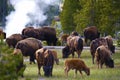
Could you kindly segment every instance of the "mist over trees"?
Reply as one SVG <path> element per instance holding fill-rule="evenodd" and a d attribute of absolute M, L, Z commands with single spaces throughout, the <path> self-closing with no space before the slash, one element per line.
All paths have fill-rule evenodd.
<path fill-rule="evenodd" d="M 61 17 L 60 17 L 61 19 L 62 29 L 65 31 L 70 29 L 71 31 L 74 30 L 79 31 L 77 32 L 82 33 L 83 29 L 88 26 L 95 26 L 99 29 L 102 34 L 105 34 L 114 35 L 115 32 L 120 30 L 120 1 L 118 0 L 80 0 L 74 1 L 74 5 L 73 2 L 69 2 L 73 0 L 65 0 L 63 8 L 63 11 L 61 13 Z M 72 9 L 71 6 L 73 6 L 77 7 L 77 8 L 72 7 Z M 74 25 L 72 24 L 70 23 L 74 23 Z M 79 9 L 78 6 L 79 6 L 80 6 Z M 69 9 L 70 8 L 71 8 L 71 10 Z M 72 30 L 71 28 L 72 26 Z M 65 24 L 67 25 L 64 25 Z"/>

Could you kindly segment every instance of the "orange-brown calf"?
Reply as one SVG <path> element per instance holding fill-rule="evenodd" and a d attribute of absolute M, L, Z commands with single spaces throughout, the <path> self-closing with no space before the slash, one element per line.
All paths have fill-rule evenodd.
<path fill-rule="evenodd" d="M 70 69 L 75 69 L 75 73 L 77 76 L 77 71 L 79 71 L 82 76 L 82 71 L 83 71 L 88 75 L 90 75 L 90 68 L 87 67 L 83 60 L 81 60 L 77 58 L 72 58 L 74 59 L 69 59 L 65 60 L 65 67 L 64 72 L 65 70 L 65 75 L 68 76 L 68 71 L 69 73 Z"/>

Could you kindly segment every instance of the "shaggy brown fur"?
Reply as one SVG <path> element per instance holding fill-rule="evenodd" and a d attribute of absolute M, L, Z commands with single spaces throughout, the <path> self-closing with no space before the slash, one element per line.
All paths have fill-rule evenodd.
<path fill-rule="evenodd" d="M 20 34 L 12 34 L 12 35 L 6 38 L 6 43 L 7 43 L 9 47 L 11 47 L 15 48 L 15 44 L 16 45 L 18 41 L 25 39 L 26 37 Z"/>
<path fill-rule="evenodd" d="M 61 37 L 61 44 L 64 45 L 67 43 L 67 39 L 69 35 L 67 34 L 63 34 Z"/>
<path fill-rule="evenodd" d="M 67 58 L 69 54 L 72 54 L 72 57 L 74 57 L 74 54 L 75 50 L 78 55 L 78 59 L 79 58 L 83 49 L 83 40 L 78 36 L 69 36 L 67 39 L 67 45 L 64 49 L 63 47 L 63 58 L 66 58 Z M 65 56 L 66 56 L 67 57 L 65 57 Z"/>
<path fill-rule="evenodd" d="M 43 41 L 46 41 L 48 45 L 56 45 L 57 41 L 56 31 L 55 28 L 47 27 L 37 28 L 37 29 L 32 27 L 28 27 L 28 28 L 23 29 L 22 34 L 27 36 L 30 37 L 36 38 Z"/>
<path fill-rule="evenodd" d="M 98 38 L 94 40 L 90 43 L 90 50 L 92 57 L 92 63 L 94 64 L 95 53 L 97 48 L 102 45 L 103 45 L 108 48 L 108 45 L 106 39 L 102 38 Z"/>
<path fill-rule="evenodd" d="M 92 26 L 85 28 L 84 31 L 85 42 L 87 45 L 87 40 L 89 39 L 91 41 L 95 39 L 100 37 L 100 34 L 97 28 L 98 27 Z"/>
<path fill-rule="evenodd" d="M 106 39 L 108 44 L 108 48 L 110 49 L 112 53 L 115 53 L 115 46 L 113 45 L 113 41 L 111 36 L 109 35 L 110 36 L 106 36 L 105 39 Z"/>
<path fill-rule="evenodd" d="M 35 60 L 35 51 L 41 48 L 42 48 L 42 44 L 40 40 L 33 38 L 26 38 L 26 39 L 19 41 L 16 45 L 14 50 L 16 51 L 14 52 L 18 52 L 16 50 L 20 49 L 24 57 L 25 56 L 30 56 L 30 65 L 33 61 L 35 64 L 34 58 Z"/>
<path fill-rule="evenodd" d="M 41 76 L 40 70 L 42 66 L 46 66 L 51 67 L 50 74 L 46 75 L 44 76 L 52 76 L 52 71 L 54 63 L 54 57 L 52 51 L 45 48 L 40 48 L 42 49 L 38 49 L 35 54 L 36 54 L 36 58 L 38 66 L 38 74 L 40 74 Z M 45 74 L 47 74 L 47 72 L 45 72 L 45 68 L 44 70 Z"/>
<path fill-rule="evenodd" d="M 57 65 L 59 64 L 59 60 L 57 56 L 57 52 L 55 50 L 51 50 L 54 57 L 54 59 Z"/>
<path fill-rule="evenodd" d="M 92 57 L 93 64 L 94 64 L 94 60 L 95 54 L 96 49 L 100 46 L 103 45 L 106 47 L 113 53 L 115 52 L 115 46 L 114 46 L 111 38 L 109 37 L 105 38 L 101 37 L 103 38 L 98 38 L 94 40 L 90 43 L 90 50 Z"/>
<path fill-rule="evenodd" d="M 99 69 L 99 64 L 102 69 L 102 66 L 105 62 L 106 67 L 110 67 L 113 68 L 114 67 L 114 63 L 111 57 L 111 51 L 103 45 L 99 46 L 96 50 L 95 56 L 98 67 Z"/>
<path fill-rule="evenodd" d="M 79 71 L 82 76 L 82 71 L 83 71 L 88 75 L 90 75 L 90 70 L 86 65 L 83 60 L 77 59 L 78 58 L 74 59 L 76 58 L 72 59 L 69 59 L 65 60 L 65 67 L 64 72 L 65 70 L 65 75 L 68 76 L 68 72 L 69 72 L 71 68 L 72 70 L 75 69 L 75 73 L 77 76 L 77 71 Z"/>

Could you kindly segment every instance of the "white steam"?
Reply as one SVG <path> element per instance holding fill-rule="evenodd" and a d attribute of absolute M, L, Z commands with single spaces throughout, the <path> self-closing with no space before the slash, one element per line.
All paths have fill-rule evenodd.
<path fill-rule="evenodd" d="M 5 18 L 7 19 L 6 26 L 6 30 L 5 30 L 7 34 L 7 36 L 11 36 L 9 35 L 16 33 L 21 33 L 22 29 L 26 27 L 25 26 L 29 23 L 34 23 L 34 25 L 38 24 L 43 22 L 47 17 L 48 16 L 44 15 L 44 10 L 50 5 L 56 5 L 53 3 L 59 2 L 59 0 L 10 0 L 10 4 L 14 7 L 14 11 L 11 12 L 10 15 L 9 15 Z"/>

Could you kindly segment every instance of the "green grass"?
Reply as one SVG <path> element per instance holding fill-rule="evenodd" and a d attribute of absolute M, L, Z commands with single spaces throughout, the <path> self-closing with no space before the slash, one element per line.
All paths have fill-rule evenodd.
<path fill-rule="evenodd" d="M 76 78 L 74 78 L 74 70 L 70 70 L 68 76 L 68 78 L 65 77 L 64 68 L 64 60 L 66 59 L 62 59 L 62 55 L 61 50 L 55 50 L 58 52 L 58 56 L 60 60 L 60 64 L 58 65 L 55 64 L 54 67 L 53 72 L 53 76 L 51 77 L 44 77 L 44 74 L 42 68 L 41 70 L 41 74 L 43 75 L 39 76 L 38 76 L 37 72 L 38 74 L 37 64 L 34 64 L 30 65 L 29 62 L 25 62 L 25 63 L 27 66 L 25 71 L 24 74 L 25 77 L 23 78 L 20 77 L 19 80 L 120 80 L 120 51 L 117 51 L 113 56 L 113 57 L 115 64 L 115 68 L 106 68 L 104 65 L 102 69 L 98 69 L 96 64 L 94 64 L 93 66 L 92 61 L 91 55 L 89 50 L 84 51 L 86 50 L 84 50 L 81 55 L 81 59 L 84 60 L 87 66 L 90 67 L 91 73 L 90 71 L 90 76 L 87 76 L 83 71 L 83 76 L 82 78 L 80 74 L 79 73 L 79 71 Z M 75 56 L 76 57 L 77 57 L 76 53 Z M 71 58 L 71 56 L 68 57 Z"/>

